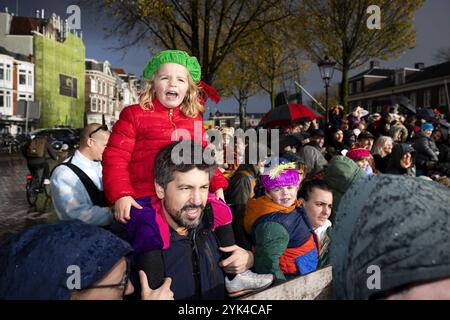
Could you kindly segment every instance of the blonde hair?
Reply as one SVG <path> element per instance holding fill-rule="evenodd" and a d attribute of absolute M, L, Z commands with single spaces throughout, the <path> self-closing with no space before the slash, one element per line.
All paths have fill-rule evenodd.
<path fill-rule="evenodd" d="M 197 117 L 200 112 L 204 112 L 204 106 L 200 102 L 200 89 L 197 84 L 193 80 L 189 73 L 188 75 L 188 87 L 187 92 L 180 107 L 180 111 L 186 116 L 192 118 Z M 154 111 L 154 107 L 152 102 L 156 94 L 154 87 L 154 81 L 157 71 L 150 80 L 148 80 L 143 90 L 140 95 L 140 101 L 139 103 L 142 109 L 146 111 Z"/>
<path fill-rule="evenodd" d="M 375 142 L 372 148 L 372 154 L 375 155 L 379 155 L 383 157 L 387 155 L 383 152 L 383 148 L 388 141 L 390 141 L 393 145 L 394 141 L 391 136 L 380 136 Z"/>

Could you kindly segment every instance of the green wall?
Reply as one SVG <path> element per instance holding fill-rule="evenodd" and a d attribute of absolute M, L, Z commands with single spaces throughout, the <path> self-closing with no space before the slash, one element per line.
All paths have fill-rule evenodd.
<path fill-rule="evenodd" d="M 83 127 L 83 122 L 85 106 L 84 95 L 85 91 L 84 87 L 85 83 L 85 47 L 83 41 L 79 38 L 68 32 L 68 36 L 63 43 L 43 36 L 34 36 L 35 60 L 35 101 L 40 102 L 41 110 L 39 127 L 43 128 L 48 127 L 53 127 L 61 125 L 68 126 L 72 125 L 71 116 L 73 114 L 73 127 Z M 59 74 L 63 74 L 77 79 L 77 97 L 75 98 L 59 94 Z"/>

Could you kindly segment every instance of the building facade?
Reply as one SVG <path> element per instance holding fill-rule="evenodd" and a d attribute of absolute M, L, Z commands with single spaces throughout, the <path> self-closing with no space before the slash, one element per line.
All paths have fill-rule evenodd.
<path fill-rule="evenodd" d="M 116 78 L 113 73 L 109 61 L 99 61 L 92 59 L 86 59 L 85 68 L 86 68 L 85 81 L 85 100 L 87 123 L 103 123 L 103 122 L 109 126 L 113 125 L 117 119 L 116 116 L 116 111 L 117 89 Z"/>
<path fill-rule="evenodd" d="M 450 61 L 427 67 L 422 63 L 416 63 L 414 68 L 405 67 L 397 70 L 380 68 L 378 63 L 372 61 L 369 69 L 349 79 L 349 103 L 351 109 L 359 105 L 373 112 L 380 112 L 387 105 L 393 105 L 398 98 L 405 98 L 409 101 L 411 108 L 436 108 L 449 119 L 450 111 L 449 95 L 450 89 Z"/>
<path fill-rule="evenodd" d="M 19 91 L 24 91 L 18 94 L 17 99 L 34 99 L 33 107 L 40 107 L 38 127 L 50 127 L 61 126 L 82 127 L 84 114 L 84 70 L 85 48 L 81 37 L 77 31 L 68 31 L 67 24 L 58 16 L 54 14 L 46 19 L 43 10 L 37 12 L 35 17 L 25 17 L 13 16 L 6 12 L 0 13 L 0 45 L 8 51 L 28 57 L 30 62 L 34 65 L 34 93 L 30 94 L 30 91 L 25 91 L 33 80 L 28 81 L 30 68 L 24 63 L 19 65 L 18 71 Z"/>
<path fill-rule="evenodd" d="M 238 128 L 240 125 L 239 113 L 221 113 L 217 111 L 214 114 L 210 113 L 208 123 L 214 127 L 231 127 Z M 262 119 L 263 113 L 247 113 L 245 119 L 246 128 L 252 128 L 257 126 Z"/>

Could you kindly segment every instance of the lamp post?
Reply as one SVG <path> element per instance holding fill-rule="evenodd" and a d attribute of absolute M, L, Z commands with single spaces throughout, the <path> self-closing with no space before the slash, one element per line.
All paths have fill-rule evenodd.
<path fill-rule="evenodd" d="M 321 78 L 323 79 L 325 86 L 326 99 L 325 103 L 326 111 L 326 123 L 328 126 L 329 118 L 329 114 L 328 95 L 328 91 L 330 80 L 332 79 L 334 72 L 334 68 L 336 64 L 336 62 L 332 60 L 327 56 L 325 56 L 323 60 L 319 61 L 318 66 L 321 74 Z"/>

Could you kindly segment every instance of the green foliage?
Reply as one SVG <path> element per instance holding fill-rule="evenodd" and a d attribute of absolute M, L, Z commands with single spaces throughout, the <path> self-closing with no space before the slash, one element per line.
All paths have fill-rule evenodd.
<path fill-rule="evenodd" d="M 111 33 L 120 37 L 124 43 L 120 48 L 127 48 L 135 44 L 144 42 L 154 49 L 160 48 L 184 50 L 197 57 L 202 67 L 202 81 L 212 84 L 216 78 L 218 71 L 228 55 L 253 38 L 254 33 L 266 25 L 282 19 L 291 15 L 291 0 L 278 1 L 274 0 L 237 0 L 233 1 L 221 0 L 212 1 L 208 0 L 177 1 L 165 0 L 136 0 L 132 1 L 112 0 L 103 0 L 96 3 L 98 11 L 115 18 L 113 21 L 114 27 L 110 29 Z"/>

